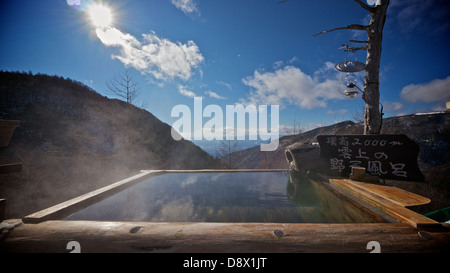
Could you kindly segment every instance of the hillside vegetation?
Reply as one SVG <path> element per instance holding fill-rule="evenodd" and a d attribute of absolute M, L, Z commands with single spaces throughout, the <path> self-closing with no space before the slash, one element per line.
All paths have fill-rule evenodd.
<path fill-rule="evenodd" d="M 158 119 L 149 112 L 119 100 L 106 98 L 83 84 L 72 80 L 54 76 L 42 75 L 34 75 L 30 73 L 0 72 L 0 119 L 20 120 L 20 127 L 15 130 L 10 145 L 6 148 L 0 148 L 0 164 L 23 162 L 23 172 L 9 174 L 0 176 L 0 198 L 7 198 L 7 217 L 20 217 L 133 175 L 143 169 L 189 169 L 212 168 L 214 161 L 211 156 L 189 141 L 175 141 L 171 136 L 171 127 Z"/>

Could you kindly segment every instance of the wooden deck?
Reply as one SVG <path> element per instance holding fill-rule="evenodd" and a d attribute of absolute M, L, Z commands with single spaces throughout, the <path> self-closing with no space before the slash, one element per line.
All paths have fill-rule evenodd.
<path fill-rule="evenodd" d="M 410 225 L 414 227 L 439 227 L 441 224 L 435 221 L 408 209 L 407 207 L 422 205 L 431 202 L 431 200 L 421 196 L 395 187 L 359 182 L 347 179 L 330 179 L 331 184 L 353 195 L 379 209 L 402 222 Z"/>

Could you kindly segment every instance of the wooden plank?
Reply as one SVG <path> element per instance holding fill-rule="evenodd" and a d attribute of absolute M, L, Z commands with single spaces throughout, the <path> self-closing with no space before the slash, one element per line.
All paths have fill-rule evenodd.
<path fill-rule="evenodd" d="M 419 236 L 418 230 L 410 226 L 400 223 L 352 224 L 291 224 L 269 223 L 163 223 L 141 222 L 106 222 L 84 221 L 47 221 L 39 224 L 27 224 L 14 228 L 0 246 L 0 252 L 21 252 L 68 253 L 67 244 L 71 241 L 77 241 L 80 245 L 80 253 L 99 252 L 106 253 L 117 252 L 121 253 L 130 252 L 147 252 L 156 253 L 160 252 L 181 253 L 285 253 L 289 252 L 324 253 L 369 253 L 372 249 L 367 249 L 368 242 L 373 241 L 379 242 L 381 253 L 398 252 L 416 253 L 431 252 L 450 252 L 450 232 L 425 231 L 426 238 Z"/>
<path fill-rule="evenodd" d="M 213 173 L 220 172 L 227 173 L 248 172 L 287 172 L 290 170 L 288 169 L 196 169 L 192 170 L 161 170 L 158 172 L 171 173 Z"/>
<path fill-rule="evenodd" d="M 22 163 L 13 163 L 11 164 L 4 164 L 0 165 L 0 174 L 4 174 L 16 172 L 21 172 L 22 170 Z"/>
<path fill-rule="evenodd" d="M 392 194 L 383 195 L 383 191 L 379 189 L 377 193 L 370 190 L 375 187 L 369 186 L 365 187 L 367 183 L 357 182 L 346 179 L 330 179 L 330 183 L 354 195 L 372 205 L 378 208 L 397 219 L 414 227 L 439 227 L 441 224 L 418 213 L 412 211 L 399 204 L 400 201 L 394 202 L 388 198 L 394 198 Z M 402 201 L 403 204 L 411 202 Z"/>
<path fill-rule="evenodd" d="M 18 120 L 6 120 L 0 119 L 0 127 L 20 127 L 20 121 Z"/>
<path fill-rule="evenodd" d="M 0 118 L 0 147 L 7 147 L 14 132 L 16 128 L 20 126 L 20 121 L 14 120 L 1 120 Z"/>
<path fill-rule="evenodd" d="M 390 186 L 380 185 L 353 181 L 351 182 L 361 188 L 364 188 L 391 201 L 400 205 L 404 207 L 407 207 L 423 205 L 430 203 L 431 201 L 430 199 L 402 189 L 396 187 Z"/>
<path fill-rule="evenodd" d="M 6 219 L 6 199 L 0 199 L 0 222 Z"/>

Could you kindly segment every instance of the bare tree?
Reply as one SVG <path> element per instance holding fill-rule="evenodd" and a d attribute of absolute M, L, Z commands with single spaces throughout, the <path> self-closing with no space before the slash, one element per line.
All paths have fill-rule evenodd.
<path fill-rule="evenodd" d="M 233 164 L 232 155 L 233 153 L 239 150 L 239 144 L 237 140 L 227 140 L 225 139 L 219 142 L 218 153 L 219 155 L 222 159 L 222 161 L 225 161 L 228 168 L 231 169 L 235 168 L 235 164 Z"/>
<path fill-rule="evenodd" d="M 381 129 L 382 121 L 382 115 L 379 109 L 380 105 L 379 101 L 380 97 L 379 88 L 379 72 L 381 56 L 383 30 L 386 18 L 386 15 L 390 0 L 377 0 L 377 4 L 373 7 L 363 3 L 359 0 L 353 0 L 371 14 L 371 19 L 368 25 L 354 24 L 329 30 L 323 31 L 314 35 L 314 36 L 331 32 L 337 30 L 348 29 L 366 31 L 368 35 L 368 41 L 355 41 L 351 40 L 351 42 L 364 43 L 364 46 L 352 48 L 346 47 L 346 50 L 366 50 L 367 52 L 363 97 L 365 102 L 364 121 L 364 134 L 379 134 Z"/>
<path fill-rule="evenodd" d="M 297 117 L 295 116 L 291 126 L 284 128 L 284 133 L 288 135 L 297 135 L 301 134 L 303 130 L 301 128 L 301 120 L 297 120 Z"/>
<path fill-rule="evenodd" d="M 352 115 L 352 118 L 355 123 L 363 123 L 364 121 L 364 116 L 365 108 L 364 106 L 361 110 L 361 111 L 356 110 Z"/>
<path fill-rule="evenodd" d="M 114 75 L 112 79 L 107 82 L 107 86 L 111 94 L 115 95 L 123 99 L 130 104 L 135 104 L 139 96 L 139 92 L 137 88 L 137 84 L 134 79 L 134 77 L 130 69 L 127 69 L 122 72 Z"/>
<path fill-rule="evenodd" d="M 223 161 L 227 167 L 227 168 L 231 169 L 235 168 L 235 164 L 233 164 L 232 154 L 240 149 L 239 145 L 239 141 L 234 139 L 230 140 L 227 136 L 233 134 L 231 135 L 236 136 L 237 131 L 234 129 L 228 128 L 223 130 L 223 140 L 219 141 L 219 142 L 216 148 L 216 153 L 219 157 L 222 163 Z"/>

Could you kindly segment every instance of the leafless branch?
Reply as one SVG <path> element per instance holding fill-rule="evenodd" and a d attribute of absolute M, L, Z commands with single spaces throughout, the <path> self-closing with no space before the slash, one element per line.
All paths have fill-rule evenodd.
<path fill-rule="evenodd" d="M 302 133 L 303 131 L 303 129 L 301 127 L 301 119 L 297 119 L 297 115 L 295 115 L 291 125 L 290 126 L 286 126 L 283 128 L 282 129 L 282 133 L 286 134 L 287 135 L 298 135 Z"/>
<path fill-rule="evenodd" d="M 354 113 L 352 115 L 353 121 L 356 123 L 363 123 L 364 121 L 364 115 L 365 109 L 365 105 L 362 105 L 359 110 L 354 111 Z"/>
<path fill-rule="evenodd" d="M 349 47 L 348 45 L 344 45 L 341 47 L 337 49 L 344 49 L 345 52 L 352 51 L 350 52 L 354 52 L 360 50 L 366 50 L 368 49 L 368 45 L 367 45 L 360 47 Z"/>
<path fill-rule="evenodd" d="M 349 40 L 350 42 L 357 43 L 368 43 L 368 41 L 364 41 L 354 40 Z"/>
<path fill-rule="evenodd" d="M 336 28 L 330 30 L 326 30 L 318 33 L 312 36 L 314 37 L 318 35 L 327 33 L 332 32 L 338 30 L 348 29 L 355 30 L 363 30 L 367 31 L 369 26 L 365 25 L 355 24 L 351 24 L 353 25 L 347 25 L 349 26 Z"/>

